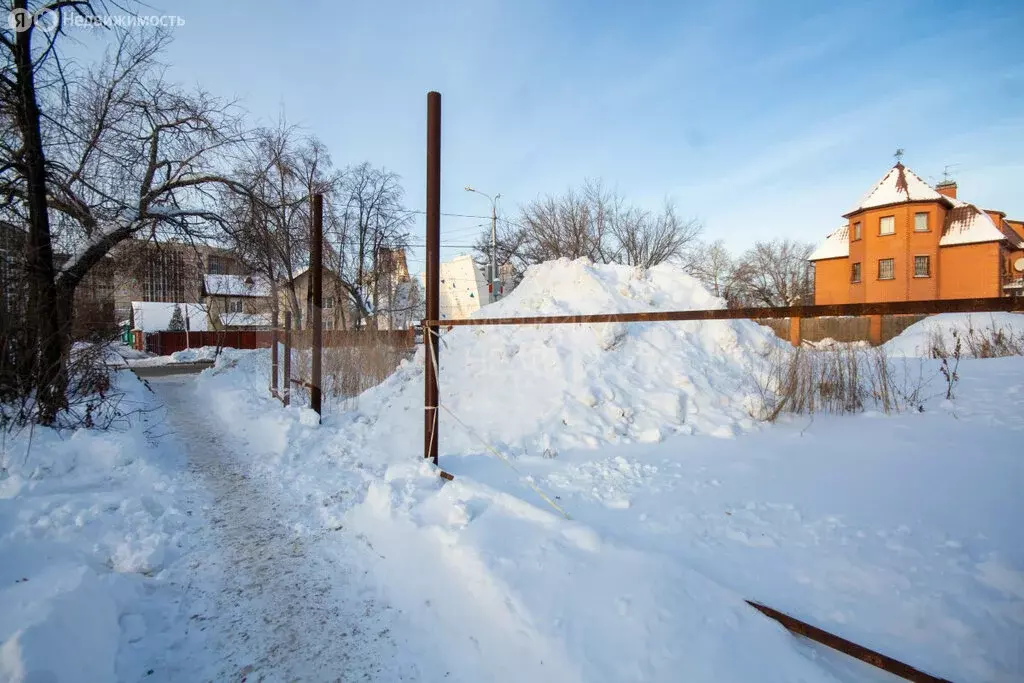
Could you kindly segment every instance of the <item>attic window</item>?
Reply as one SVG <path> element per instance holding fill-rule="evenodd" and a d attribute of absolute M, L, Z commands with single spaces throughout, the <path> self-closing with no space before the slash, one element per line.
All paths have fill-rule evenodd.
<path fill-rule="evenodd" d="M 895 225 L 894 216 L 884 216 L 879 219 L 879 235 L 891 235 L 895 233 Z"/>

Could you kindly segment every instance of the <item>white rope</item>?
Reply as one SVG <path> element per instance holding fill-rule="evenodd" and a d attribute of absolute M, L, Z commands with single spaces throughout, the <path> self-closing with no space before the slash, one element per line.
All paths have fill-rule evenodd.
<path fill-rule="evenodd" d="M 505 454 L 500 452 L 457 416 L 446 406 L 440 404 L 437 366 L 435 365 L 434 380 L 438 398 L 438 406 L 446 412 L 474 438 L 478 440 L 483 446 L 496 456 L 517 475 L 520 481 L 529 487 L 549 505 L 569 521 L 573 518 L 549 496 L 516 468 Z M 434 353 L 433 335 L 428 327 L 424 334 L 427 339 L 428 351 L 436 361 L 437 357 Z M 438 418 L 436 408 L 428 406 L 425 408 L 435 410 L 430 441 L 431 449 L 437 429 Z"/>

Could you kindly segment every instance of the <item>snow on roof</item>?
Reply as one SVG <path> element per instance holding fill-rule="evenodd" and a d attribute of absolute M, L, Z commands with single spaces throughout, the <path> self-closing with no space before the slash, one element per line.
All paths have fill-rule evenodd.
<path fill-rule="evenodd" d="M 307 265 L 302 267 L 295 271 L 291 279 L 293 281 L 306 274 L 311 268 Z M 335 275 L 335 271 L 331 268 L 325 265 L 323 268 L 323 272 L 331 275 Z M 289 281 L 289 280 L 286 274 L 282 279 L 285 283 Z"/>
<path fill-rule="evenodd" d="M 910 170 L 898 163 L 862 198 L 858 204 L 849 211 L 847 215 L 865 209 L 909 201 L 936 200 L 948 202 L 949 198 L 938 192 Z"/>
<path fill-rule="evenodd" d="M 134 328 L 147 332 L 155 332 L 168 330 L 175 306 L 181 306 L 183 319 L 187 314 L 189 329 L 193 331 L 204 331 L 208 329 L 207 323 L 208 319 L 206 306 L 202 304 L 163 302 L 140 302 L 132 301 L 131 305 L 133 310 Z"/>
<path fill-rule="evenodd" d="M 942 236 L 939 242 L 939 246 L 947 246 L 998 241 L 1009 238 L 1006 234 L 997 227 L 988 214 L 973 205 L 958 201 L 955 206 L 947 212 Z"/>
<path fill-rule="evenodd" d="M 849 256 L 849 227 L 845 224 L 827 236 L 825 240 L 814 250 L 808 258 L 811 261 L 845 257 Z"/>
<path fill-rule="evenodd" d="M 204 279 L 204 291 L 207 296 L 265 297 L 270 295 L 270 286 L 260 275 L 235 275 L 205 274 Z"/>
<path fill-rule="evenodd" d="M 271 324 L 271 315 L 266 313 L 221 313 L 219 316 L 220 323 L 226 327 L 269 327 Z"/>

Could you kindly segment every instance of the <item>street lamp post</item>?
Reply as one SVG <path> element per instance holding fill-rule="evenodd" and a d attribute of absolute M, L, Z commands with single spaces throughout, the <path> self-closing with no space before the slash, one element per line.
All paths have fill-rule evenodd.
<path fill-rule="evenodd" d="M 496 203 L 500 196 L 500 192 L 493 197 L 467 185 L 464 189 L 469 192 L 480 194 L 489 200 L 492 206 L 492 210 L 491 223 L 492 221 L 489 279 L 488 285 L 489 293 L 489 303 L 495 302 L 500 287 L 498 285 L 498 277 L 496 259 Z"/>

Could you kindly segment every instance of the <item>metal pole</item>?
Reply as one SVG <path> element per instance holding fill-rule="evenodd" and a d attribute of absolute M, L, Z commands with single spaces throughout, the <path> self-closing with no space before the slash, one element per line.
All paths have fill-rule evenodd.
<path fill-rule="evenodd" d="M 489 283 L 490 297 L 490 302 L 492 303 L 497 300 L 498 288 L 496 284 L 497 279 L 496 262 L 496 197 L 492 201 L 492 226 L 491 243 L 490 266 L 490 276 L 491 282 Z"/>
<path fill-rule="evenodd" d="M 322 249 L 323 233 L 322 229 L 323 213 L 323 195 L 317 192 L 312 198 L 311 265 L 312 311 L 312 377 L 310 393 L 310 407 L 321 415 L 322 360 L 323 338 L 322 315 Z"/>
<path fill-rule="evenodd" d="M 427 98 L 427 158 L 426 181 L 426 275 L 425 279 L 426 319 L 435 321 L 439 319 L 439 273 L 441 150 L 441 93 L 430 91 Z M 436 323 L 424 326 L 425 369 L 424 457 L 429 459 L 437 466 L 438 460 L 438 373 L 439 327 Z"/>
<path fill-rule="evenodd" d="M 292 316 L 291 311 L 286 311 L 285 318 L 284 351 L 282 394 L 283 405 L 288 406 L 290 402 L 291 370 L 291 346 Z"/>
<path fill-rule="evenodd" d="M 279 351 L 278 347 L 279 339 L 279 313 L 277 300 L 273 302 L 272 321 L 271 370 L 271 393 L 275 398 L 279 398 L 278 388 L 279 386 Z M 276 290 L 274 294 L 276 299 Z"/>

